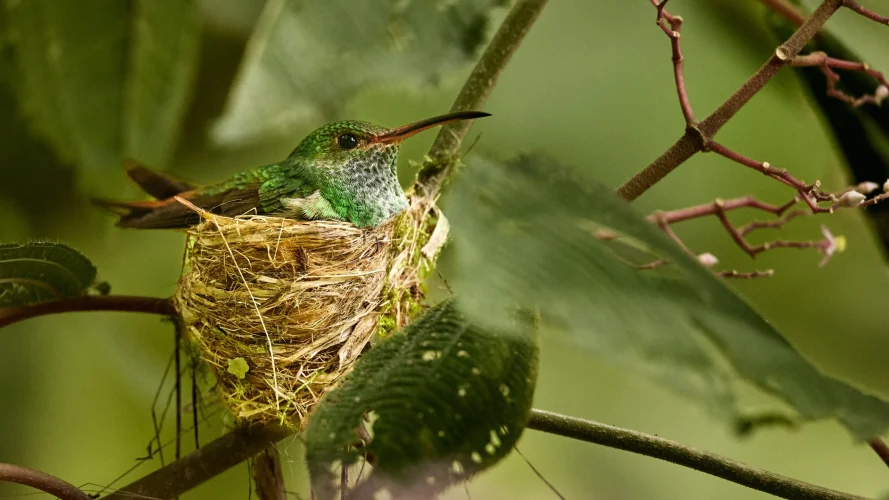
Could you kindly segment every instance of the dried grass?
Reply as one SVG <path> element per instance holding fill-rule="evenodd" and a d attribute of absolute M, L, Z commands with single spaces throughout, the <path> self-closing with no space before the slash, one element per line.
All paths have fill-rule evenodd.
<path fill-rule="evenodd" d="M 185 269 L 174 297 L 188 336 L 217 378 L 217 390 L 238 421 L 253 423 L 273 422 L 300 427 L 313 406 L 354 364 L 374 334 L 387 334 L 406 324 L 420 310 L 424 292 L 422 283 L 446 237 L 447 227 L 431 200 L 411 195 L 409 209 L 392 221 L 378 228 L 361 229 L 340 221 L 304 221 L 262 216 L 223 217 L 205 214 L 205 221 L 189 230 Z M 242 364 L 238 358 L 245 360 L 248 370 L 242 379 L 228 367 Z"/>

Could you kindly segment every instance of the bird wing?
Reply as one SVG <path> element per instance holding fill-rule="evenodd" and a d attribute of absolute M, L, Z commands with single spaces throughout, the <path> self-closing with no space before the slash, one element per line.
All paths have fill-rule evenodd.
<path fill-rule="evenodd" d="M 198 224 L 201 216 L 190 208 L 177 201 L 173 196 L 184 198 L 194 205 L 211 213 L 231 217 L 248 214 L 271 214 L 283 211 L 290 212 L 282 204 L 281 199 L 309 198 L 315 190 L 305 181 L 291 177 L 262 176 L 258 171 L 241 173 L 234 182 L 177 192 L 164 199 L 145 201 L 123 202 L 107 200 L 93 200 L 96 204 L 119 215 L 118 227 L 143 229 L 162 229 L 183 228 Z M 151 173 L 150 188 L 141 182 L 136 181 L 151 195 L 173 192 L 174 183 L 179 183 L 142 167 L 137 172 L 141 179 L 149 179 L 145 172 Z M 288 217 L 301 218 L 298 213 L 286 213 Z"/>

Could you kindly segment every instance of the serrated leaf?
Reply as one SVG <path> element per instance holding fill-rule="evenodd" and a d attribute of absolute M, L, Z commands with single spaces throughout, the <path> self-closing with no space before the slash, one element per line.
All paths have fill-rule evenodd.
<path fill-rule="evenodd" d="M 519 324 L 520 335 L 502 335 L 493 330 L 483 330 L 469 323 L 451 300 L 436 306 L 399 333 L 377 344 L 362 357 L 354 370 L 339 387 L 327 395 L 310 418 L 307 434 L 307 456 L 315 498 L 334 498 L 341 475 L 333 470 L 337 464 L 353 465 L 365 457 L 372 463 L 358 488 L 368 494 L 385 485 L 398 498 L 397 492 L 414 494 L 410 498 L 425 498 L 490 466 L 509 453 L 523 431 L 530 410 L 537 368 L 536 332 L 526 321 Z"/>
<path fill-rule="evenodd" d="M 538 156 L 525 156 L 506 163 L 472 159 L 454 191 L 449 205 L 459 274 L 454 284 L 466 298 L 461 303 L 471 321 L 490 327 L 505 329 L 514 306 L 539 307 L 546 330 L 564 332 L 572 342 L 585 347 L 601 357 L 651 376 L 678 391 L 695 397 L 734 422 L 745 415 L 739 411 L 734 391 L 740 378 L 792 405 L 801 419 L 838 418 L 858 439 L 880 433 L 889 426 L 889 404 L 823 374 L 805 359 L 747 303 L 610 190 L 578 176 L 552 160 Z M 672 263 L 653 270 L 639 270 L 635 265 L 662 259 Z"/>
<path fill-rule="evenodd" d="M 0 307 L 16 306 L 80 296 L 85 294 L 91 286 L 96 276 L 96 268 L 85 256 L 68 246 L 60 243 L 44 242 L 34 242 L 23 244 L 0 244 Z"/>
<path fill-rule="evenodd" d="M 492 3 L 488 0 L 421 1 L 368 0 L 359 2 L 338 0 L 269 0 L 251 38 L 224 115 L 214 130 L 218 142 L 242 142 L 268 132 L 281 134 L 294 124 L 308 120 L 329 119 L 341 109 L 358 89 L 371 85 L 394 84 L 404 86 L 430 82 L 473 61 L 486 35 Z"/>
<path fill-rule="evenodd" d="M 15 56 L 13 85 L 22 108 L 36 129 L 54 146 L 61 156 L 82 167 L 93 169 L 119 168 L 122 157 L 133 157 L 151 165 L 163 165 L 168 161 L 176 144 L 195 68 L 199 30 L 196 1 L 160 2 L 149 0 L 88 0 L 80 2 L 41 0 L 5 0 L 6 18 L 4 34 Z"/>

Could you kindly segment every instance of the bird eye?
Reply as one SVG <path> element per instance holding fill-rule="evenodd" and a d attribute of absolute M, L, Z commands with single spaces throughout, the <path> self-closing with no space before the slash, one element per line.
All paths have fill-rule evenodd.
<path fill-rule="evenodd" d="M 337 139 L 337 143 L 341 148 L 346 149 L 352 149 L 358 146 L 359 142 L 355 135 L 348 133 L 340 135 Z"/>

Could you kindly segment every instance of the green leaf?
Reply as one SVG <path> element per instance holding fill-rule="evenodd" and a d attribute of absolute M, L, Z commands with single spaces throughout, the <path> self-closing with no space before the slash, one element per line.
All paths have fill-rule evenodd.
<path fill-rule="evenodd" d="M 196 65 L 199 30 L 196 0 L 161 2 L 150 0 L 87 0 L 79 2 L 5 0 L 5 37 L 15 56 L 13 86 L 23 109 L 35 128 L 70 162 L 91 169 L 119 168 L 122 157 L 134 157 L 147 164 L 162 165 L 168 161 L 176 144 Z"/>
<path fill-rule="evenodd" d="M 88 259 L 67 245 L 49 242 L 34 242 L 23 244 L 0 244 L 0 307 L 7 307 L 75 297 L 86 294 L 96 277 L 96 269 Z"/>
<path fill-rule="evenodd" d="M 506 336 L 469 324 L 451 300 L 436 306 L 401 332 L 380 342 L 364 355 L 342 384 L 324 398 L 311 417 L 307 431 L 307 457 L 316 498 L 334 498 L 340 475 L 332 469 L 335 464 L 353 465 L 365 457 L 373 466 L 373 474 L 366 471 L 358 488 L 367 495 L 384 486 L 397 498 L 395 491 L 414 494 L 409 498 L 425 498 L 494 464 L 511 450 L 523 431 L 530 410 L 537 368 L 536 330 L 525 321 L 510 326 L 523 334 Z M 357 472 L 352 471 L 350 481 L 356 480 Z"/>
<path fill-rule="evenodd" d="M 228 373 L 235 375 L 238 379 L 243 380 L 249 370 L 249 365 L 243 357 L 239 357 L 229 360 L 227 370 Z"/>
<path fill-rule="evenodd" d="M 473 160 L 455 188 L 448 213 L 452 224 L 459 275 L 455 285 L 466 300 L 460 301 L 470 320 L 484 326 L 505 329 L 515 306 L 538 307 L 547 330 L 560 332 L 602 357 L 653 377 L 680 392 L 698 398 L 733 421 L 743 417 L 734 394 L 740 380 L 747 381 L 785 401 L 797 411 L 801 419 L 836 417 L 857 437 L 864 438 L 884 431 L 889 423 L 889 404 L 824 375 L 804 358 L 748 304 L 610 190 L 576 175 L 552 160 L 537 156 L 525 156 L 507 163 Z M 671 264 L 652 270 L 639 270 L 635 265 L 666 258 Z M 607 241 L 600 238 L 608 234 L 618 239 Z"/>
<path fill-rule="evenodd" d="M 475 60 L 476 53 L 486 36 L 493 2 L 489 0 L 419 1 L 364 0 L 360 2 L 320 0 L 269 0 L 250 40 L 225 113 L 214 131 L 219 142 L 239 142 L 251 140 L 263 133 L 286 133 L 290 125 L 309 120 L 332 119 L 359 88 L 375 85 L 395 84 L 405 86 L 434 82 L 449 72 Z"/>

